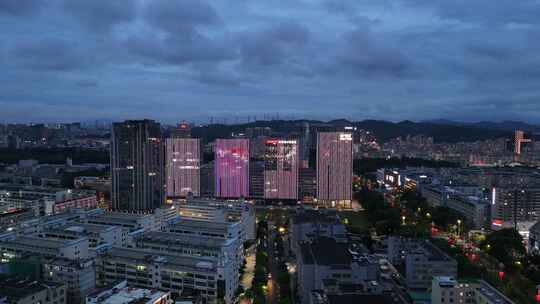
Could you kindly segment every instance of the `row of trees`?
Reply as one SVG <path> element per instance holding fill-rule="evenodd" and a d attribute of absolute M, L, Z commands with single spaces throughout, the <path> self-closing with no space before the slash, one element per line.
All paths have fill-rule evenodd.
<path fill-rule="evenodd" d="M 432 160 L 417 158 L 412 158 L 404 157 L 400 158 L 394 157 L 389 159 L 385 158 L 369 158 L 355 159 L 353 163 L 353 169 L 355 174 L 359 176 L 374 172 L 380 168 L 394 168 L 417 167 L 428 167 L 432 168 L 453 167 L 457 167 L 460 165 L 457 163 L 445 161 Z"/>
<path fill-rule="evenodd" d="M 109 163 L 109 152 L 101 150 L 97 150 L 78 148 L 39 148 L 17 149 L 0 148 L 0 162 L 9 164 L 13 164 L 23 159 L 36 159 L 42 163 L 59 164 L 65 163 L 68 157 L 72 159 L 74 163 Z"/>
<path fill-rule="evenodd" d="M 268 225 L 266 221 L 259 221 L 257 228 L 257 238 L 258 240 L 254 276 L 252 284 L 252 292 L 253 304 L 265 304 L 266 300 L 265 287 L 267 283 L 268 269 L 269 262 L 268 257 L 267 250 L 268 246 L 267 241 L 267 237 Z"/>
<path fill-rule="evenodd" d="M 278 269 L 278 274 L 277 281 L 279 285 L 280 295 L 279 304 L 287 304 L 291 303 L 291 290 L 290 286 L 291 286 L 290 276 L 287 267 L 283 258 L 285 254 L 285 247 L 284 242 L 282 236 L 278 234 L 275 239 L 276 245 L 277 256 L 279 256 Z"/>
<path fill-rule="evenodd" d="M 355 197 L 366 211 L 368 215 L 367 217 L 371 224 L 378 234 L 389 234 L 412 235 L 419 237 L 425 237 L 429 236 L 430 228 L 434 225 L 440 227 L 447 228 L 452 226 L 461 221 L 462 216 L 454 210 L 442 206 L 436 207 L 431 207 L 424 198 L 415 191 L 411 190 L 406 191 L 397 196 L 395 205 L 393 206 L 387 203 L 381 193 L 364 188 L 355 193 Z M 410 223 L 410 225 L 402 225 L 405 223 Z M 463 220 L 462 225 L 467 225 Z"/>

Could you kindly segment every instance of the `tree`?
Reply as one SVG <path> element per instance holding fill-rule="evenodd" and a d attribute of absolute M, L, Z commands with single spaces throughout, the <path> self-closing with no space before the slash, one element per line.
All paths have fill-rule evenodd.
<path fill-rule="evenodd" d="M 456 225 L 459 218 L 460 219 L 464 217 L 454 210 L 447 207 L 440 206 L 435 208 L 434 208 L 432 212 L 432 217 L 433 221 L 437 226 L 445 228 L 448 228 L 449 225 Z"/>
<path fill-rule="evenodd" d="M 482 245 L 486 248 L 488 253 L 502 263 L 509 269 L 515 269 L 516 262 L 521 260 L 526 255 L 526 250 L 521 236 L 518 231 L 512 228 L 504 229 L 490 233 Z"/>

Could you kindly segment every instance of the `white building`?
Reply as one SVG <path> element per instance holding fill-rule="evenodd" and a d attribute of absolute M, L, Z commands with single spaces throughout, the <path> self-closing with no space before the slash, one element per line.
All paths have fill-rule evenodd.
<path fill-rule="evenodd" d="M 119 226 L 115 226 L 94 224 L 90 224 L 73 222 L 69 222 L 62 226 L 58 227 L 45 228 L 40 234 L 44 237 L 48 237 L 60 239 L 75 239 L 83 237 L 87 237 L 89 240 L 89 248 L 96 248 L 104 245 L 115 246 L 128 246 L 128 243 L 123 234 L 122 228 Z"/>
<path fill-rule="evenodd" d="M 252 204 L 242 200 L 225 200 L 203 199 L 188 198 L 187 201 L 181 201 L 173 204 L 181 218 L 203 221 L 216 222 L 240 222 L 242 233 L 242 241 L 256 240 L 255 221 L 255 211 Z"/>
<path fill-rule="evenodd" d="M 210 260 L 215 264 L 219 276 L 223 278 L 228 278 L 225 283 L 230 285 L 230 289 L 236 290 L 239 284 L 238 275 L 240 269 L 243 262 L 243 247 L 238 238 L 223 238 L 196 236 L 166 232 L 148 232 L 136 238 L 134 242 L 135 247 L 141 249 L 151 251 L 156 254 L 161 254 L 174 256 L 200 258 Z"/>
<path fill-rule="evenodd" d="M 483 280 L 468 280 L 458 281 L 453 277 L 439 276 L 433 278 L 431 288 L 432 292 L 431 297 L 431 304 L 455 304 L 466 303 L 489 304 L 513 304 L 513 302 L 492 286 Z"/>
<path fill-rule="evenodd" d="M 388 260 L 394 265 L 405 263 L 406 279 L 407 287 L 416 290 L 425 290 L 430 287 L 433 277 L 440 276 L 457 276 L 457 263 L 453 258 L 449 256 L 430 242 L 426 240 L 418 239 L 412 239 L 392 236 L 388 238 Z"/>
<path fill-rule="evenodd" d="M 224 299 L 227 304 L 232 303 L 235 290 L 231 282 L 235 278 L 225 277 L 220 273 L 214 260 L 200 257 L 192 257 L 165 255 L 141 249 L 118 248 L 114 247 L 100 254 L 97 260 L 98 281 L 102 284 L 112 284 L 120 280 L 127 280 L 128 286 L 149 289 L 157 289 L 170 292 L 172 297 L 178 300 L 184 299 L 209 303 L 217 303 L 218 299 Z"/>
<path fill-rule="evenodd" d="M 155 290 L 136 288 L 127 287 L 127 282 L 125 280 L 109 288 L 102 289 L 87 296 L 86 299 L 86 304 L 128 304 L 132 303 L 143 304 L 172 304 L 173 302 L 170 295 L 170 292 L 166 292 Z"/>
<path fill-rule="evenodd" d="M 340 289 L 340 286 L 347 285 L 356 292 L 371 294 L 379 294 L 383 291 L 378 282 L 380 274 L 378 260 L 364 253 L 360 253 L 348 243 L 339 243 L 334 239 L 326 237 L 321 237 L 312 241 L 299 244 L 300 252 L 297 256 L 297 269 L 298 293 L 302 304 L 308 304 L 311 297 L 311 293 L 315 290 L 324 290 L 335 291 Z"/>
<path fill-rule="evenodd" d="M 179 234 L 204 237 L 229 238 L 236 238 L 242 241 L 242 227 L 240 222 L 212 222 L 187 219 L 181 219 L 176 223 L 172 224 L 165 228 L 165 232 L 173 232 Z"/>

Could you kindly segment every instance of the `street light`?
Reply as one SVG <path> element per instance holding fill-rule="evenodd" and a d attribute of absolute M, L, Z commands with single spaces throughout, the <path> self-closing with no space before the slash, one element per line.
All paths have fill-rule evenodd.
<path fill-rule="evenodd" d="M 405 225 L 406 216 L 403 216 L 401 217 L 402 221 L 402 225 Z"/>

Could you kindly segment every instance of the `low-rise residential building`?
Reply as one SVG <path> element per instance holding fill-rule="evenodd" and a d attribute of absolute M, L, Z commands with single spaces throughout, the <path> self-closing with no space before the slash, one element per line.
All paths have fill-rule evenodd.
<path fill-rule="evenodd" d="M 161 227 L 161 223 L 155 219 L 154 215 L 149 213 L 147 214 L 120 212 L 113 212 L 100 209 L 96 209 L 96 211 L 87 215 L 83 220 L 88 223 L 105 225 L 120 226 L 127 229 L 131 232 L 139 230 L 150 231 L 159 231 Z"/>
<path fill-rule="evenodd" d="M 449 208 L 457 212 L 463 216 L 463 220 L 468 222 L 475 229 L 488 228 L 490 223 L 490 203 L 480 195 L 461 191 L 461 189 L 444 186 L 435 185 L 422 187 L 422 194 L 430 205 L 436 207 L 441 206 Z"/>
<path fill-rule="evenodd" d="M 483 280 L 457 280 L 453 277 L 441 276 L 433 277 L 431 288 L 431 304 L 449 304 L 453 303 L 457 304 L 462 303 L 491 304 L 513 304 L 513 302 L 492 286 Z"/>
<path fill-rule="evenodd" d="M 311 292 L 309 304 L 350 304 L 365 303 L 388 304 L 405 304 L 400 299 L 394 298 L 390 295 L 384 294 L 367 294 L 351 292 L 347 292 L 338 294 L 328 294 L 325 292 L 320 290 L 316 290 Z"/>
<path fill-rule="evenodd" d="M 394 265 L 405 265 L 405 277 L 408 288 L 414 290 L 427 290 L 431 285 L 434 276 L 457 276 L 457 262 L 429 241 L 421 239 L 416 239 L 397 237 L 393 236 L 388 238 L 388 259 Z"/>
<path fill-rule="evenodd" d="M 88 238 L 68 239 L 62 239 L 50 237 L 24 236 L 16 236 L 14 239 L 0 241 L 0 263 L 8 265 L 15 261 L 23 261 L 27 260 L 31 257 L 39 260 L 42 266 L 40 270 L 43 277 L 49 281 L 66 283 L 68 303 L 80 303 L 84 300 L 84 296 L 95 287 L 95 272 L 93 264 L 93 259 L 90 258 Z"/>
<path fill-rule="evenodd" d="M 89 247 L 94 248 L 105 245 L 116 246 L 127 246 L 128 244 L 123 236 L 123 232 L 121 226 L 115 226 L 105 225 L 70 222 L 65 225 L 58 227 L 47 228 L 40 234 L 44 237 L 47 237 L 61 239 L 67 239 L 71 240 L 86 237 L 89 239 Z"/>
<path fill-rule="evenodd" d="M 67 298 L 67 303 L 84 303 L 86 295 L 95 289 L 96 285 L 96 275 L 94 261 L 93 259 L 79 260 L 71 260 L 63 258 L 55 258 L 51 259 L 46 259 L 42 261 L 42 276 L 48 280 L 66 284 L 67 290 L 66 296 Z"/>
<path fill-rule="evenodd" d="M 100 209 L 96 209 L 96 210 L 84 216 L 80 221 L 84 223 L 93 224 L 115 226 L 122 227 L 122 237 L 121 244 L 131 244 L 133 237 L 146 231 L 160 231 L 163 224 L 161 220 L 157 220 L 155 214 L 143 214 L 119 212 L 111 212 Z"/>
<path fill-rule="evenodd" d="M 211 222 L 188 219 L 181 219 L 177 222 L 170 225 L 164 229 L 167 232 L 173 232 L 179 234 L 204 237 L 231 238 L 235 238 L 242 239 L 242 228 L 240 222 Z"/>
<path fill-rule="evenodd" d="M 178 212 L 181 218 L 203 221 L 218 222 L 240 222 L 242 230 L 242 240 L 245 241 L 253 240 L 256 238 L 255 225 L 255 212 L 252 204 L 242 200 L 226 200 L 204 199 L 197 199 L 189 197 L 186 201 L 175 203 L 174 205 Z"/>
<path fill-rule="evenodd" d="M 238 274 L 243 261 L 243 247 L 241 242 L 236 238 L 227 238 L 205 237 L 165 232 L 148 232 L 136 238 L 134 242 L 135 247 L 151 251 L 157 254 L 162 254 L 176 256 L 195 257 L 208 259 L 214 262 L 220 275 L 224 277 L 229 277 L 233 279 L 229 281 L 236 289 L 238 285 Z"/>
<path fill-rule="evenodd" d="M 33 209 L 29 209 L 27 208 L 23 209 L 19 209 L 15 208 L 16 209 L 11 209 L 0 211 L 0 229 L 13 229 L 19 223 L 26 220 L 31 219 L 35 217 L 35 213 Z"/>
<path fill-rule="evenodd" d="M 120 280 L 126 280 L 129 286 L 148 289 L 158 289 L 171 292 L 171 296 L 177 300 L 186 299 L 208 303 L 217 303 L 217 299 L 224 299 L 226 303 L 232 303 L 236 287 L 232 283 L 236 278 L 226 277 L 218 273 L 218 267 L 213 260 L 200 257 L 192 257 L 165 255 L 142 249 L 113 248 L 101 253 L 98 257 L 97 264 L 98 282 L 103 285 L 112 284 Z"/>
<path fill-rule="evenodd" d="M 74 208 L 82 208 L 89 209 L 97 207 L 97 199 L 96 192 L 92 190 L 71 189 L 50 187 L 35 186 L 12 184 L 0 184 L 0 210 L 12 208 L 19 209 L 30 209 L 34 210 L 36 216 L 50 215 L 65 212 Z"/>
<path fill-rule="evenodd" d="M 339 242 L 332 238 L 326 237 L 320 237 L 309 242 L 302 242 L 299 244 L 300 252 L 297 257 L 297 268 L 298 294 L 303 304 L 309 303 L 312 291 L 317 290 L 333 291 L 340 290 L 347 286 L 356 292 L 362 292 L 366 294 L 380 294 L 382 290 L 378 283 L 380 275 L 378 260 L 347 243 Z"/>
<path fill-rule="evenodd" d="M 333 238 L 340 242 L 347 242 L 347 232 L 339 217 L 335 211 L 302 209 L 299 209 L 291 219 L 289 226 L 290 246 L 293 253 L 298 254 L 300 243 L 310 241 L 319 237 L 326 237 Z"/>
<path fill-rule="evenodd" d="M 79 260 L 89 258 L 89 254 L 88 250 L 89 242 L 87 238 L 81 238 L 68 240 L 64 240 L 55 238 L 51 238 L 32 236 L 19 236 L 11 240 L 5 240 L 0 242 L 0 252 L 3 258 L 19 258 L 29 254 L 45 257 L 60 257 L 72 260 Z"/>
<path fill-rule="evenodd" d="M 0 303 L 13 304 L 33 304 L 37 303 L 44 304 L 66 304 L 66 287 L 64 284 L 46 281 L 42 281 L 17 277 L 0 277 Z"/>
<path fill-rule="evenodd" d="M 173 302 L 171 298 L 170 292 L 167 292 L 151 289 L 132 288 L 127 286 L 127 281 L 124 280 L 117 284 L 107 287 L 102 288 L 90 294 L 86 298 L 86 304 L 161 304 L 172 304 Z"/>

